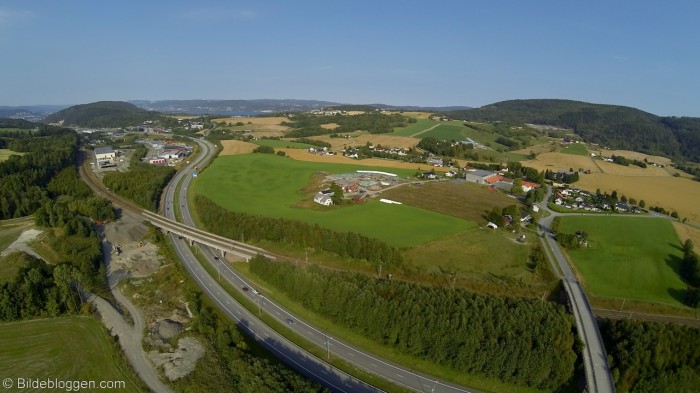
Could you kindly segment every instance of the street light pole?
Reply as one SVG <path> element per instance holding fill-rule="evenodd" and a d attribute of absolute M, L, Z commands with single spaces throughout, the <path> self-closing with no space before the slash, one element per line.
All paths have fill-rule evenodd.
<path fill-rule="evenodd" d="M 331 340 L 329 336 L 326 336 L 327 354 L 327 360 L 331 359 L 330 358 L 330 340 Z"/>

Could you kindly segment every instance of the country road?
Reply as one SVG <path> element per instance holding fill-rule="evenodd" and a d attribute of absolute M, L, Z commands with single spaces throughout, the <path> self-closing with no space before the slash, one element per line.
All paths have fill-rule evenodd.
<path fill-rule="evenodd" d="M 583 357 L 588 389 L 592 393 L 615 393 L 615 388 L 610 369 L 607 362 L 607 355 L 599 329 L 591 307 L 583 290 L 572 271 L 555 238 L 555 234 L 551 230 L 551 223 L 560 214 L 549 209 L 547 203 L 551 195 L 552 190 L 549 185 L 544 201 L 540 203 L 540 208 L 550 213 L 550 215 L 541 219 L 538 225 L 538 233 L 543 236 L 546 243 L 547 253 L 550 263 L 555 263 L 551 259 L 552 255 L 559 269 L 554 268 L 554 273 L 561 271 L 563 284 L 571 303 L 572 312 L 575 318 L 578 333 L 585 346 Z"/>

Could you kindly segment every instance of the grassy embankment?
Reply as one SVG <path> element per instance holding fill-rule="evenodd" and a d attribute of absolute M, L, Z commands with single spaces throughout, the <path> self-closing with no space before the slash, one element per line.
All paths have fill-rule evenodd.
<path fill-rule="evenodd" d="M 0 323 L 0 342 L 2 346 L 0 353 L 0 374 L 5 378 L 17 378 L 56 379 L 64 381 L 89 380 L 97 381 L 124 381 L 125 387 L 118 390 L 129 392 L 142 392 L 147 390 L 129 367 L 115 342 L 99 322 L 92 318 L 74 316 L 47 319 L 29 320 L 5 323 Z"/>

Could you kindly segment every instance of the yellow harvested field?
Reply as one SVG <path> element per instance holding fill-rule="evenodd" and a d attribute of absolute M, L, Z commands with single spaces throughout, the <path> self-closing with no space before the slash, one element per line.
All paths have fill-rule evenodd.
<path fill-rule="evenodd" d="M 412 112 L 406 111 L 402 112 L 392 111 L 387 111 L 383 113 L 385 113 L 390 115 L 393 114 L 401 114 L 405 116 L 413 117 L 419 119 L 428 119 L 431 115 L 431 113 L 427 112 Z"/>
<path fill-rule="evenodd" d="M 339 124 L 335 123 L 329 123 L 325 124 L 322 124 L 321 127 L 325 129 L 329 129 L 331 130 L 335 129 L 339 127 Z"/>
<path fill-rule="evenodd" d="M 214 122 L 223 123 L 229 126 L 233 125 L 239 122 L 244 123 L 244 125 L 234 129 L 238 130 L 247 129 L 253 130 L 253 135 L 257 137 L 279 137 L 283 136 L 285 131 L 289 130 L 289 127 L 279 124 L 284 121 L 288 121 L 288 119 L 284 117 L 238 117 L 236 118 L 221 118 L 211 120 Z"/>
<path fill-rule="evenodd" d="M 432 170 L 446 172 L 451 169 L 447 167 L 433 167 L 427 164 L 407 163 L 398 161 L 375 158 L 365 159 L 359 160 L 346 157 L 339 155 L 317 155 L 301 149 L 293 149 L 281 148 L 276 151 L 284 151 L 287 156 L 293 159 L 302 161 L 319 162 L 338 163 L 365 166 L 373 167 L 396 168 L 408 169 L 424 171 Z"/>
<path fill-rule="evenodd" d="M 700 229 L 695 228 L 685 224 L 675 221 L 674 220 L 673 225 L 675 229 L 678 234 L 679 238 L 683 243 L 689 239 L 693 242 L 694 246 L 694 251 L 700 254 Z"/>
<path fill-rule="evenodd" d="M 604 173 L 617 175 L 636 176 L 671 176 L 666 169 L 652 166 L 647 166 L 647 168 L 642 168 L 636 165 L 623 166 L 610 162 L 599 160 L 595 160 L 599 167 Z"/>
<path fill-rule="evenodd" d="M 630 159 L 636 159 L 642 161 L 646 158 L 650 162 L 661 163 L 659 164 L 670 165 L 672 160 L 668 158 L 660 156 L 654 156 L 632 151 L 622 150 L 616 150 L 596 149 L 589 146 L 589 151 L 604 155 L 602 156 L 611 157 L 612 155 L 621 156 Z"/>
<path fill-rule="evenodd" d="M 541 171 L 549 169 L 550 171 L 567 170 L 567 171 L 571 168 L 577 170 L 580 168 L 584 170 L 589 170 L 593 173 L 599 173 L 600 170 L 594 161 L 590 157 L 554 152 L 540 153 L 534 160 L 529 160 L 521 162 L 523 166 L 531 167 Z"/>
<path fill-rule="evenodd" d="M 676 210 L 680 216 L 696 223 L 700 222 L 700 183 L 686 178 L 666 176 L 628 176 L 603 173 L 595 173 L 587 175 L 582 175 L 579 181 L 573 186 L 586 190 L 594 192 L 599 188 L 603 192 L 611 192 L 615 190 L 621 195 L 636 199 L 637 201 L 644 200 L 647 207 L 659 206 L 671 211 Z"/>
<path fill-rule="evenodd" d="M 351 138 L 332 138 L 328 135 L 309 137 L 312 139 L 323 141 L 329 143 L 333 149 L 340 149 L 347 146 L 357 146 L 364 145 L 368 142 L 388 147 L 393 147 L 410 148 L 416 146 L 420 139 L 409 137 L 395 136 L 384 134 L 352 133 L 353 137 Z"/>
<path fill-rule="evenodd" d="M 259 146 L 252 143 L 242 141 L 234 140 L 221 140 L 221 142 L 223 149 L 219 155 L 230 155 L 245 154 L 252 153 L 254 149 Z"/>

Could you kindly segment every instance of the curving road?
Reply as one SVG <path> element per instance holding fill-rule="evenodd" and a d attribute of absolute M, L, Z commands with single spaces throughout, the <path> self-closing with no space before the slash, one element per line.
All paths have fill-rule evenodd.
<path fill-rule="evenodd" d="M 301 320 L 257 291 L 243 291 L 243 287 L 254 288 L 228 264 L 221 261 L 215 249 L 199 245 L 199 247 L 212 265 L 216 267 L 219 276 L 225 279 L 246 296 L 258 304 L 258 310 L 275 318 L 299 335 L 325 349 L 328 357 L 340 358 L 358 368 L 381 377 L 407 389 L 419 392 L 462 393 L 479 393 L 469 389 L 419 373 L 384 360 L 352 346 Z M 260 321 L 241 306 L 205 271 L 191 253 L 184 240 L 171 236 L 177 251 L 189 271 L 208 296 L 243 329 L 254 337 L 273 353 L 299 371 L 335 391 L 374 391 L 378 390 L 334 368 L 327 363 L 300 349 Z M 213 146 L 205 141 L 198 140 L 203 153 L 198 160 L 179 172 L 173 179 L 166 190 L 166 218 L 175 219 L 175 207 L 179 208 L 183 223 L 190 226 L 195 226 L 187 203 L 187 190 L 192 179 L 191 172 L 193 168 L 208 160 L 213 153 Z M 182 181 L 178 202 L 174 202 L 177 185 Z"/>
<path fill-rule="evenodd" d="M 551 187 L 549 186 L 544 201 L 540 203 L 540 207 L 550 213 L 549 217 L 542 218 L 538 225 L 538 231 L 544 238 L 551 251 L 548 256 L 553 255 L 563 274 L 562 281 L 569 297 L 579 335 L 585 346 L 583 355 L 588 389 L 590 393 L 611 393 L 615 392 L 611 371 L 608 365 L 606 352 L 600 332 L 591 308 L 586 296 L 560 249 L 550 228 L 553 220 L 560 214 L 549 209 L 547 202 L 551 195 Z"/>

